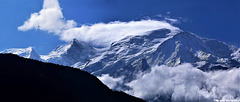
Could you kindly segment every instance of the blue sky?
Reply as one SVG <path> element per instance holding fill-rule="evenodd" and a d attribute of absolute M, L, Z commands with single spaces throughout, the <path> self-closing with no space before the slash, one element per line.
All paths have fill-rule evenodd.
<path fill-rule="evenodd" d="M 176 26 L 183 30 L 192 32 L 202 37 L 217 39 L 226 43 L 235 45 L 240 46 L 240 0 L 146 0 L 78 0 L 59 0 L 63 15 L 65 20 L 74 20 L 79 28 L 83 24 L 95 24 L 101 22 L 107 23 L 115 21 L 127 22 L 134 21 L 138 21 L 144 19 L 151 19 L 158 20 L 162 19 L 157 15 L 161 15 L 164 17 L 168 17 L 177 19 L 181 22 L 173 25 Z M 29 19 L 31 14 L 35 12 L 39 12 L 42 8 L 43 0 L 0 0 L 0 51 L 9 48 L 24 48 L 29 46 L 33 46 L 41 54 L 46 54 L 53 50 L 56 46 L 60 44 L 64 44 L 65 42 L 59 39 L 60 37 L 53 33 L 49 33 L 48 31 L 31 29 L 26 31 L 19 31 L 18 27 L 22 25 Z"/>

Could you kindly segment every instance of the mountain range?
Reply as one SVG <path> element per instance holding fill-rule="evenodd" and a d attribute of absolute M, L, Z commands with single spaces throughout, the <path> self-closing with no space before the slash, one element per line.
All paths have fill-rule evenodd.
<path fill-rule="evenodd" d="M 160 29 L 158 30 L 150 31 L 143 35 L 133 36 L 129 36 L 119 41 L 114 42 L 107 48 L 97 48 L 87 43 L 79 41 L 75 39 L 69 43 L 64 45 L 60 45 L 55 49 L 48 55 L 39 55 L 36 50 L 32 47 L 17 49 L 19 48 L 7 49 L 0 52 L 1 53 L 10 53 L 18 55 L 25 58 L 29 58 L 34 59 L 45 62 L 49 62 L 61 65 L 71 66 L 85 70 L 96 75 L 107 73 L 111 73 L 106 70 L 111 70 L 113 73 L 127 66 L 135 68 L 134 71 L 142 70 L 143 71 L 150 67 L 157 65 L 161 65 L 174 66 L 178 65 L 182 63 L 191 63 L 196 65 L 203 64 L 201 65 L 211 64 L 211 66 L 218 65 L 229 67 L 239 65 L 240 59 L 240 48 L 228 45 L 223 42 L 211 39 L 202 38 L 192 33 L 188 32 L 181 31 L 173 33 L 168 29 Z M 132 68 L 127 68 L 123 71 L 125 71 Z"/>
<path fill-rule="evenodd" d="M 76 68 L 86 71 L 96 76 L 100 76 L 104 74 L 107 74 L 114 78 L 124 77 L 123 82 L 112 89 L 124 91 L 129 89 L 125 84 L 135 80 L 139 72 L 149 72 L 151 69 L 151 67 L 163 65 L 167 66 L 172 67 L 185 63 L 189 63 L 203 71 L 223 70 L 221 69 L 227 70 L 233 67 L 240 67 L 240 49 L 234 46 L 228 45 L 225 43 L 217 40 L 204 38 L 200 37 L 193 33 L 179 30 L 180 31 L 175 32 L 168 29 L 160 29 L 158 30 L 150 31 L 143 35 L 129 36 L 125 38 L 118 41 L 113 42 L 109 47 L 105 48 L 99 48 L 95 47 L 88 43 L 82 42 L 75 39 L 69 43 L 64 45 L 60 45 L 55 49 L 48 55 L 40 55 L 31 47 L 24 49 L 8 49 L 0 53 L 12 53 L 27 58 L 35 59 L 40 61 L 53 63 L 66 66 L 70 66 Z"/>

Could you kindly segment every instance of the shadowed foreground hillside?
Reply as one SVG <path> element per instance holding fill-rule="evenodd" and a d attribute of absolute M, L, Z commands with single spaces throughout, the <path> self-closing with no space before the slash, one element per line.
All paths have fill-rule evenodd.
<path fill-rule="evenodd" d="M 111 90 L 106 86 L 100 82 L 97 78 L 90 74 L 86 72 L 80 70 L 48 63 L 44 63 L 30 59 L 26 59 L 19 57 L 15 55 L 7 54 L 0 54 L 0 95 L 1 93 L 0 100 L 1 102 L 5 101 L 12 102 L 139 102 L 144 101 L 121 92 L 115 92 Z"/>

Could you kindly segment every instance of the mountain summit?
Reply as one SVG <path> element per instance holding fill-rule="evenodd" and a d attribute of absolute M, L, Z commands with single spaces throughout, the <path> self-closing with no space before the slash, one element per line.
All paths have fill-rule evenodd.
<path fill-rule="evenodd" d="M 7 49 L 3 51 L 0 52 L 1 53 L 10 53 L 18 55 L 25 58 L 29 58 L 37 60 L 41 60 L 40 57 L 40 56 L 33 47 L 27 47 L 29 48 L 21 49 L 17 48 Z"/>
<path fill-rule="evenodd" d="M 89 61 L 90 59 L 90 58 L 94 57 L 95 51 L 95 49 L 89 44 L 83 42 L 79 42 L 79 41 L 75 39 L 69 43 L 65 45 L 61 45 L 59 46 L 55 49 L 48 55 L 41 56 L 41 57 L 44 61 L 58 64 L 63 65 L 70 66 L 78 62 L 79 64 L 80 65 L 81 65 Z"/>

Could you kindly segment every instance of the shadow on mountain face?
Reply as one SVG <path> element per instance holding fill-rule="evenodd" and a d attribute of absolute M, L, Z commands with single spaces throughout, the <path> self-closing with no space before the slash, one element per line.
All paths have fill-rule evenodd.
<path fill-rule="evenodd" d="M 143 100 L 133 97 L 122 92 L 118 92 L 110 90 L 107 86 L 103 85 L 97 78 L 90 74 L 86 72 L 80 70 L 48 63 L 44 63 L 30 59 L 26 59 L 19 57 L 15 55 L 7 54 L 0 54 L 0 95 L 1 93 L 0 100 L 1 102 L 5 101 L 12 102 L 144 102 Z"/>

